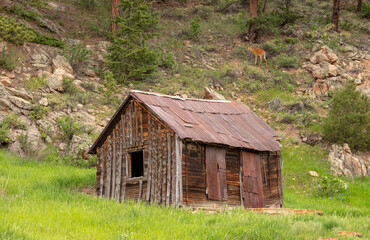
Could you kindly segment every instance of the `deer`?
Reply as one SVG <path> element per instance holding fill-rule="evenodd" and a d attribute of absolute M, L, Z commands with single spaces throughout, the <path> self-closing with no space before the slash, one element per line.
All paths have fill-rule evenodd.
<path fill-rule="evenodd" d="M 254 54 L 255 58 L 255 65 L 257 65 L 257 57 L 258 55 L 260 59 L 260 63 L 259 65 L 261 64 L 263 60 L 262 61 L 262 57 L 263 57 L 266 63 L 266 67 L 267 67 L 266 52 L 262 49 L 258 48 L 254 48 L 254 49 L 250 46 L 249 45 L 248 50 L 249 50 Z"/>

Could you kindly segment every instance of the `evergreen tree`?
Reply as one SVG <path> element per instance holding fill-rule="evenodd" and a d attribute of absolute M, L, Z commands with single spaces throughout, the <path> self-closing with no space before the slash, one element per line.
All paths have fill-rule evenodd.
<path fill-rule="evenodd" d="M 367 96 L 356 90 L 356 86 L 352 81 L 346 84 L 345 88 L 336 92 L 331 101 L 331 107 L 328 115 L 324 122 L 323 131 L 326 140 L 332 142 L 341 144 L 344 143 L 348 143 L 351 148 L 359 150 L 369 150 L 370 146 L 370 139 L 369 135 L 370 131 L 370 102 Z"/>
<path fill-rule="evenodd" d="M 112 43 L 108 49 L 109 53 L 107 56 L 107 65 L 113 73 L 118 82 L 124 82 L 128 80 L 142 80 L 150 76 L 158 68 L 158 62 L 154 50 L 151 49 L 149 45 L 149 39 L 153 38 L 157 33 L 155 31 L 159 20 L 158 15 L 152 12 L 150 3 L 148 3 L 144 0 L 121 0 L 120 7 L 122 10 L 121 15 L 117 17 L 113 20 L 117 27 L 110 36 Z"/>

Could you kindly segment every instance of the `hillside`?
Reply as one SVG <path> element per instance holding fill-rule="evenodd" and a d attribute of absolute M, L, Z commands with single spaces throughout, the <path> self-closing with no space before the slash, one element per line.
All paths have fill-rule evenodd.
<path fill-rule="evenodd" d="M 64 237 L 64 230 L 45 227 L 45 235 L 35 232 L 28 234 L 39 219 L 35 219 L 28 224 L 15 218 L 29 218 L 33 204 L 45 204 L 45 208 L 38 213 L 42 223 L 46 221 L 43 216 L 48 209 L 65 207 L 77 211 L 75 206 L 55 203 L 66 201 L 74 202 L 87 209 L 89 204 L 93 205 L 89 211 L 91 215 L 83 221 L 92 222 L 94 218 L 106 221 L 95 213 L 101 208 L 118 209 L 120 205 L 79 194 L 86 186 L 90 192 L 94 185 L 96 157 L 86 153 L 131 89 L 190 98 L 203 98 L 206 86 L 216 99 L 221 95 L 226 99 L 241 101 L 277 131 L 281 136 L 285 207 L 322 210 L 329 215 L 269 218 L 239 211 L 212 216 L 199 212 L 194 219 L 185 211 L 175 211 L 127 203 L 133 212 L 121 209 L 119 213 L 110 212 L 108 217 L 110 224 L 104 227 L 92 224 L 88 227 L 104 239 L 141 239 L 146 234 L 160 234 L 152 228 L 138 232 L 132 230 L 143 227 L 143 222 L 121 223 L 126 235 L 113 235 L 118 230 L 113 223 L 127 213 L 130 219 L 145 212 L 158 219 L 172 213 L 180 218 L 174 224 L 195 221 L 193 233 L 186 232 L 187 238 L 216 239 L 260 239 L 272 239 L 278 236 L 283 239 L 316 239 L 320 236 L 337 237 L 340 230 L 362 232 L 365 237 L 369 237 L 366 219 L 369 207 L 365 193 L 369 192 L 370 156 L 368 147 L 369 115 L 368 98 L 370 94 L 370 42 L 369 1 L 363 1 L 362 12 L 356 13 L 357 1 L 342 1 L 338 33 L 332 30 L 331 18 L 333 9 L 332 1 L 305 0 L 259 1 L 259 18 L 253 22 L 249 16 L 249 2 L 226 0 L 178 0 L 154 1 L 150 7 L 159 21 L 157 27 L 144 30 L 154 36 L 148 40 L 149 48 L 155 55 L 155 69 L 142 79 L 131 77 L 117 77 L 107 57 L 112 51 L 112 40 L 110 33 L 110 0 L 82 0 L 1 0 L 0 6 L 0 199 L 2 203 L 0 237 L 7 239 L 44 239 L 57 232 L 55 239 L 83 239 L 76 226 L 70 236 Z M 362 138 L 349 137 L 336 143 L 325 134 L 324 124 L 333 106 L 332 98 L 351 81 L 367 105 L 360 108 L 366 112 L 352 117 L 365 123 L 365 127 L 356 133 Z M 258 231 L 235 230 L 229 235 L 221 217 L 226 218 L 237 225 L 250 224 L 243 218 L 253 218 L 259 223 L 274 226 L 280 230 L 270 230 L 258 236 Z M 21 172 L 41 175 L 43 170 L 54 172 L 45 181 L 34 179 L 28 185 L 26 179 L 15 182 L 18 167 Z M 264 49 L 268 63 L 255 63 L 255 56 L 247 47 Z M 159 229 L 179 240 L 184 232 L 179 228 L 172 234 L 163 224 Z M 57 172 L 72 171 L 77 179 L 58 179 Z M 213 233 L 199 227 L 203 221 L 222 230 Z M 44 186 L 39 197 L 28 192 L 40 185 Z M 43 197 L 50 193 L 57 199 L 48 206 Z M 324 175 L 333 181 L 324 191 Z M 348 183 L 348 189 L 337 189 L 341 181 Z M 250 34 L 247 24 L 252 24 L 257 35 Z M 287 225 L 296 226 L 304 232 L 300 235 L 295 228 L 283 228 Z M 350 95 L 348 115 L 351 119 L 351 100 L 354 95 Z M 59 213 L 53 212 L 50 217 L 56 219 Z M 79 222 L 78 215 L 69 224 Z M 26 160 L 22 162 L 12 153 Z M 356 120 L 350 127 L 358 126 Z M 27 230 L 18 230 L 27 225 Z M 131 231 L 136 234 L 127 237 Z"/>

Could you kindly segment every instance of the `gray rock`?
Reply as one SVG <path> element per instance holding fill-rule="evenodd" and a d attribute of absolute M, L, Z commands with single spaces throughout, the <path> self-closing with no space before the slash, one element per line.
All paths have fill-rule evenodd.
<path fill-rule="evenodd" d="M 9 77 L 4 76 L 0 76 L 0 83 L 4 85 L 5 86 L 9 87 L 13 84 L 12 83 Z"/>
<path fill-rule="evenodd" d="M 46 98 L 41 98 L 39 102 L 40 105 L 44 106 L 48 106 L 48 99 Z"/>
<path fill-rule="evenodd" d="M 313 177 L 319 177 L 319 174 L 315 171 L 309 171 L 309 175 Z"/>
<path fill-rule="evenodd" d="M 31 103 L 28 101 L 18 97 L 14 96 L 8 96 L 9 101 L 19 108 L 27 110 L 31 110 L 32 108 Z"/>
<path fill-rule="evenodd" d="M 65 151 L 67 151 L 68 147 L 69 146 L 65 143 L 60 143 L 59 145 L 59 149 L 64 152 Z"/>
<path fill-rule="evenodd" d="M 69 150 L 69 154 L 74 156 L 83 155 L 88 152 L 89 146 L 90 146 L 92 142 L 90 138 L 86 135 L 78 136 L 79 135 L 74 135 L 71 141 Z"/>
<path fill-rule="evenodd" d="M 32 95 L 23 89 L 19 90 L 17 90 L 13 88 L 7 88 L 7 89 L 9 93 L 10 94 L 14 96 L 19 97 L 27 101 L 32 101 L 33 99 Z"/>
<path fill-rule="evenodd" d="M 55 72 L 59 70 L 58 69 L 62 70 L 67 73 L 72 74 L 73 74 L 73 69 L 69 62 L 68 62 L 64 56 L 58 55 L 53 59 L 52 58 L 53 73 L 57 73 Z"/>
<path fill-rule="evenodd" d="M 64 12 L 65 11 L 65 7 L 60 5 L 57 3 L 51 1 L 49 2 L 48 3 L 49 8 L 50 8 L 56 11 L 60 11 Z"/>
<path fill-rule="evenodd" d="M 46 78 L 47 82 L 49 88 L 53 90 L 57 90 L 60 91 L 62 87 L 63 81 L 63 77 L 62 75 L 52 74 Z"/>

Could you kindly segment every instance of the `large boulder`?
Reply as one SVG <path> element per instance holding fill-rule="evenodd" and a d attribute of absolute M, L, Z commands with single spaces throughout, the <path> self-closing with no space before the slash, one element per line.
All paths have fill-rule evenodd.
<path fill-rule="evenodd" d="M 32 108 L 32 106 L 30 102 L 19 97 L 13 96 L 8 96 L 8 98 L 12 104 L 13 103 L 16 106 L 21 109 L 27 110 L 31 110 Z"/>
<path fill-rule="evenodd" d="M 59 73 L 63 72 L 71 74 L 73 74 L 73 69 L 69 62 L 68 62 L 64 56 L 58 55 L 56 57 L 52 59 L 53 73 Z"/>
<path fill-rule="evenodd" d="M 334 53 L 332 49 L 331 49 L 327 46 L 323 46 L 320 51 L 316 52 L 313 57 L 310 58 L 310 61 L 315 64 L 318 64 L 323 62 L 327 62 L 333 64 L 337 64 L 338 62 L 338 58 L 336 54 Z"/>
<path fill-rule="evenodd" d="M 349 148 L 348 144 L 345 144 L 342 146 L 334 144 L 331 147 L 329 154 L 329 162 L 331 163 L 331 167 L 335 174 L 339 176 L 347 176 L 351 177 L 356 176 L 366 176 L 370 175 L 370 159 L 367 157 L 362 157 L 354 155 Z"/>

